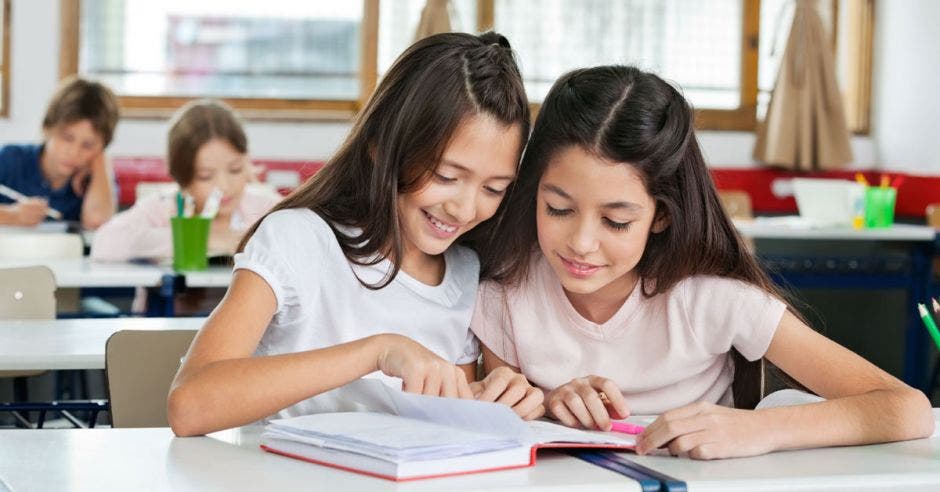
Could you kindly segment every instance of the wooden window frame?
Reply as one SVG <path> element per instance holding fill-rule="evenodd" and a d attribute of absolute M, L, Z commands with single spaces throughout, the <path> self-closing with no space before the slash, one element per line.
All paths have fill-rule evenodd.
<path fill-rule="evenodd" d="M 309 100 L 270 98 L 233 98 L 224 100 L 247 118 L 288 120 L 295 119 L 351 119 L 364 105 L 377 84 L 379 13 L 379 0 L 361 0 L 363 4 L 362 35 L 362 51 L 360 59 L 360 94 L 358 100 Z M 740 98 L 738 107 L 730 110 L 702 109 L 696 111 L 696 127 L 702 130 L 754 131 L 757 121 L 759 23 L 760 19 L 760 0 L 743 0 Z M 869 129 L 871 85 L 871 67 L 874 0 L 850 0 L 847 8 L 850 51 L 848 55 L 849 79 L 845 93 L 846 111 L 850 130 L 867 135 Z M 76 73 L 78 68 L 80 7 L 80 0 L 60 0 L 61 23 L 60 78 Z M 164 117 L 192 98 L 147 96 L 118 96 L 124 115 L 132 117 Z M 495 0 L 477 0 L 477 29 L 481 32 L 492 28 L 495 20 Z M 532 103 L 533 114 L 537 114 L 539 104 Z M 10 0 L 3 0 L 7 6 Z"/>
<path fill-rule="evenodd" d="M 362 107 L 375 87 L 377 75 L 379 0 L 363 0 L 363 12 L 361 35 L 363 47 L 360 60 L 360 83 L 359 98 L 351 100 L 290 99 L 280 98 L 220 98 L 237 110 L 244 118 L 256 120 L 350 120 Z M 77 73 L 79 52 L 81 0 L 60 0 L 60 16 L 61 26 L 59 74 L 61 78 Z M 169 116 L 177 108 L 194 98 L 189 97 L 133 96 L 117 95 L 124 116 L 134 118 L 161 118 Z"/>
<path fill-rule="evenodd" d="M 0 50 L 2 50 L 2 63 L 0 63 L 0 90 L 0 117 L 5 117 L 9 116 L 10 106 L 10 65 L 11 67 L 10 52 L 11 0 L 0 0 L 0 7 L 3 13 L 2 38 L 0 38 Z"/>

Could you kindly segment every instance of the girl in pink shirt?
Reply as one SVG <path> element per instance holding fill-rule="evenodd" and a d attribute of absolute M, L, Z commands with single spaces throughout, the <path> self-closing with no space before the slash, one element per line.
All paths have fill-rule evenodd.
<path fill-rule="evenodd" d="M 222 191 L 222 199 L 211 228 L 208 247 L 210 254 L 231 255 L 245 231 L 281 199 L 276 193 L 252 192 L 246 186 L 253 178 L 252 166 L 247 154 L 247 139 L 237 115 L 223 102 L 212 100 L 198 100 L 183 106 L 173 118 L 168 136 L 168 151 L 167 162 L 170 174 L 182 190 L 194 198 L 196 211 L 200 212 L 214 187 Z M 130 209 L 115 216 L 96 232 L 91 251 L 91 258 L 101 261 L 125 261 L 135 258 L 165 259 L 172 258 L 172 238 L 169 218 L 177 213 L 175 193 L 141 198 Z"/>
<path fill-rule="evenodd" d="M 624 418 L 631 413 L 662 414 L 638 437 L 637 452 L 644 454 L 659 448 L 701 459 L 754 455 L 782 449 L 873 443 L 930 436 L 935 424 L 925 396 L 810 328 L 787 305 L 746 247 L 721 206 L 693 130 L 693 111 L 677 90 L 653 74 L 622 65 L 575 70 L 558 79 L 542 105 L 521 166 L 522 172 L 503 206 L 518 213 L 508 214 L 492 238 L 492 254 L 481 259 L 484 279 L 471 327 L 481 341 L 485 371 L 508 367 L 517 370 L 544 391 L 546 414 L 572 427 L 611 429 L 611 418 Z M 762 395 L 764 359 L 826 400 L 810 404 L 753 410 Z M 498 398 L 510 402 L 516 397 L 505 393 Z"/>

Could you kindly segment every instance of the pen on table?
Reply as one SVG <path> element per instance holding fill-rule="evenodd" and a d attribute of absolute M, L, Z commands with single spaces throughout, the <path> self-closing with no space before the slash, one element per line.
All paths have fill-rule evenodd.
<path fill-rule="evenodd" d="M 935 322 L 934 321 L 923 304 L 917 303 L 918 311 L 921 318 L 931 337 L 939 350 L 940 348 L 940 333 Z"/>
<path fill-rule="evenodd" d="M 0 194 L 18 202 L 24 201 L 29 198 L 21 193 L 0 183 Z M 48 206 L 45 215 L 56 220 L 60 220 L 63 218 L 61 212 Z"/>

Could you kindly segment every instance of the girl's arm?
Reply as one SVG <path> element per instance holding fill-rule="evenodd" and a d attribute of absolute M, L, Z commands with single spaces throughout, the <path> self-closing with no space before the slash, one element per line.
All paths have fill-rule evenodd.
<path fill-rule="evenodd" d="M 518 415 L 526 420 L 533 420 L 544 415 L 546 409 L 543 405 L 544 395 L 540 389 L 532 386 L 518 368 L 512 366 L 499 358 L 487 347 L 481 343 L 483 362 L 483 366 L 485 377 L 482 381 L 471 383 L 471 389 L 477 400 L 501 403 L 511 407 Z"/>
<path fill-rule="evenodd" d="M 875 443 L 927 437 L 935 430 L 930 403 L 922 392 L 911 388 L 859 356 L 812 330 L 787 310 L 777 328 L 766 355 L 767 359 L 808 388 L 828 400 L 811 404 L 755 410 L 737 410 L 704 403 L 698 403 L 665 413 L 639 437 L 637 451 L 643 453 L 665 446 L 674 454 L 688 453 L 691 457 L 705 459 L 754 455 L 776 450 Z"/>
<path fill-rule="evenodd" d="M 113 170 L 109 159 L 102 152 L 90 163 L 90 181 L 83 198 L 81 214 L 81 222 L 84 229 L 94 230 L 109 220 L 116 211 L 116 203 Z"/>
<path fill-rule="evenodd" d="M 252 355 L 276 310 L 276 298 L 268 284 L 258 274 L 245 270 L 236 270 L 228 292 L 198 334 L 171 386 L 168 402 L 168 419 L 173 431 L 180 436 L 197 435 L 250 423 L 300 401 L 340 386 L 377 370 L 402 378 L 405 391 L 468 398 L 472 396 L 461 369 L 445 361 L 409 338 L 390 334 L 377 335 L 326 348 L 288 354 L 258 357 Z"/>

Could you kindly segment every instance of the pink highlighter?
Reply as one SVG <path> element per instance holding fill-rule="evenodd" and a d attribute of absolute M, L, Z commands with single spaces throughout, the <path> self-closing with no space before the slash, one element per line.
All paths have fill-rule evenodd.
<path fill-rule="evenodd" d="M 645 429 L 645 427 L 638 425 L 628 423 L 624 422 L 612 422 L 611 431 L 634 435 L 638 435 L 642 433 Z"/>

